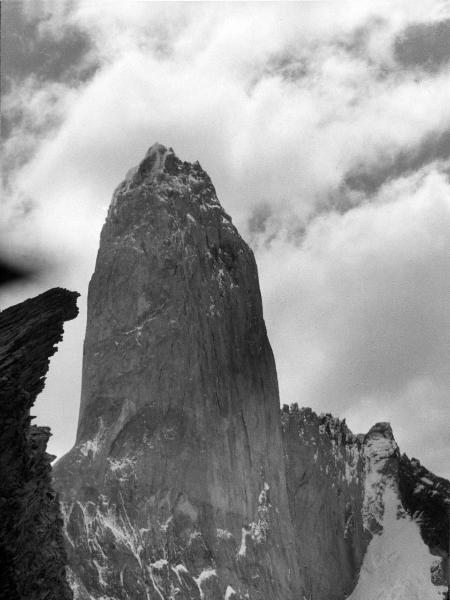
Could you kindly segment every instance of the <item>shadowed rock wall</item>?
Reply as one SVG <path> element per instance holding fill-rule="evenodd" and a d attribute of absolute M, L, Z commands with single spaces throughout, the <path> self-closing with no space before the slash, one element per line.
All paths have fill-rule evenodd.
<path fill-rule="evenodd" d="M 443 478 L 438 477 L 423 466 L 416 458 L 409 459 L 404 453 L 399 460 L 399 488 L 403 506 L 411 517 L 416 518 L 420 526 L 422 538 L 429 548 L 432 554 L 441 558 L 440 567 L 434 574 L 434 579 L 437 585 L 449 585 L 450 581 L 449 555 L 450 551 L 449 539 L 450 535 L 450 482 Z"/>
<path fill-rule="evenodd" d="M 45 452 L 50 432 L 48 427 L 31 426 L 30 410 L 37 396 L 43 389 L 50 358 L 56 351 L 55 344 L 62 339 L 63 322 L 77 317 L 76 299 L 79 294 L 56 288 L 0 312 L 0 560 L 2 571 L 0 579 L 0 597 L 12 600 L 16 598 L 31 600 L 69 600 L 73 596 L 65 577 L 66 556 L 62 534 L 62 520 L 57 498 L 51 483 L 51 456 Z"/>
<path fill-rule="evenodd" d="M 286 469 L 290 507 L 295 533 L 298 559 L 305 583 L 307 598 L 333 600 L 342 600 L 354 587 L 370 536 L 364 529 L 362 515 L 364 499 L 364 479 L 365 465 L 363 449 L 363 436 L 354 436 L 344 422 L 329 415 L 318 416 L 309 408 L 299 409 L 296 404 L 290 407 L 284 406 L 281 415 L 286 461 Z"/>

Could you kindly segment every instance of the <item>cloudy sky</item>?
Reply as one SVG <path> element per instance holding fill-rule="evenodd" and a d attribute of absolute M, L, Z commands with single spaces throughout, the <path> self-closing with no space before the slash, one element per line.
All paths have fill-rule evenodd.
<path fill-rule="evenodd" d="M 438 474 L 449 476 L 450 386 L 450 2 L 437 0 L 271 3 L 58 2 L 2 2 L 3 186 L 1 248 L 4 255 L 34 270 L 33 279 L 1 289 L 3 308 L 57 285 L 81 291 L 79 319 L 66 325 L 65 338 L 51 364 L 47 386 L 34 409 L 38 422 L 53 427 L 52 452 L 60 455 L 73 444 L 78 410 L 87 285 L 94 266 L 99 236 L 113 189 L 156 140 L 174 148 L 180 159 L 199 162 L 212 177 L 221 202 L 255 252 L 259 267 L 266 322 L 277 363 L 282 403 L 294 402 L 345 418 L 354 432 L 365 432 L 375 421 L 390 421 L 402 450 L 419 459 Z"/>

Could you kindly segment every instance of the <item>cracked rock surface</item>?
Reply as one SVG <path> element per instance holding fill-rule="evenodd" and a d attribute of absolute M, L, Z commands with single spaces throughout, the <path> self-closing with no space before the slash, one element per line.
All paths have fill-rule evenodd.
<path fill-rule="evenodd" d="M 95 271 L 89 286 L 87 331 L 85 340 L 81 408 L 76 445 L 55 467 L 55 480 L 63 501 L 71 581 L 76 598 L 121 600 L 142 598 L 288 600 L 297 598 L 302 586 L 295 560 L 295 545 L 289 514 L 279 413 L 279 400 L 275 366 L 263 319 L 255 257 L 219 203 L 212 182 L 198 163 L 181 162 L 170 149 L 156 143 L 116 189 L 102 233 Z"/>
<path fill-rule="evenodd" d="M 62 532 L 62 518 L 57 499 L 51 480 L 51 461 L 54 457 L 45 452 L 50 434 L 49 428 L 31 425 L 30 410 L 37 396 L 43 389 L 50 358 L 56 351 L 55 344 L 62 340 L 63 322 L 77 317 L 76 299 L 79 294 L 59 288 L 54 288 L 40 295 L 0 312 L 0 563 L 2 572 L 0 578 L 0 597 L 10 600 L 71 600 L 72 593 L 66 580 L 65 568 L 67 561 Z"/>

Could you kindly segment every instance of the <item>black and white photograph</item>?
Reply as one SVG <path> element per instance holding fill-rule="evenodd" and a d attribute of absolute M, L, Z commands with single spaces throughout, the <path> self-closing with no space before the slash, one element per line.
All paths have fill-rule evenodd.
<path fill-rule="evenodd" d="M 450 474 L 450 0 L 207 1 L 67 0 L 2 0 L 1 9 L 0 388 L 0 600 L 449 600 Z"/>

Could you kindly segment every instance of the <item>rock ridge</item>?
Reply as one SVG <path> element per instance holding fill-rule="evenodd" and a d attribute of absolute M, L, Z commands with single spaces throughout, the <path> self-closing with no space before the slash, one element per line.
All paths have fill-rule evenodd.
<path fill-rule="evenodd" d="M 57 287 L 36 297 L 6 309 L 0 313 L 0 472 L 2 484 L 0 492 L 0 559 L 2 570 L 0 581 L 0 597 L 10 599 L 45 600 L 70 600 L 73 596 L 66 580 L 65 570 L 67 558 L 63 543 L 62 528 L 63 523 L 57 497 L 51 482 L 51 461 L 55 458 L 45 451 L 50 434 L 50 428 L 31 425 L 30 410 L 37 396 L 43 389 L 50 358 L 56 351 L 55 344 L 62 340 L 63 322 L 74 318 L 79 314 L 76 305 L 78 294 Z"/>

